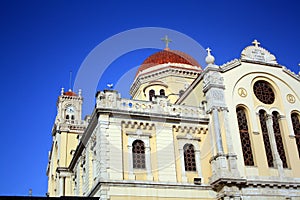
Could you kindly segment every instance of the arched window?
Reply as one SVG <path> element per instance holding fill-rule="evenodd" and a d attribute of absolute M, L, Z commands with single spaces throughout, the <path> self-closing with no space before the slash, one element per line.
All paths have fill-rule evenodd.
<path fill-rule="evenodd" d="M 163 89 L 160 90 L 160 95 L 163 96 L 165 96 L 165 90 Z"/>
<path fill-rule="evenodd" d="M 185 144 L 183 148 L 184 152 L 184 159 L 185 167 L 185 171 L 196 171 L 196 167 L 195 154 L 194 146 L 191 144 Z"/>
<path fill-rule="evenodd" d="M 259 116 L 260 122 L 263 138 L 265 150 L 268 164 L 269 167 L 274 167 L 273 158 L 270 142 L 269 136 L 268 135 L 268 131 L 266 122 L 267 118 L 266 113 L 264 110 L 260 110 L 259 112 Z"/>
<path fill-rule="evenodd" d="M 152 101 L 152 100 L 155 95 L 155 92 L 152 88 L 149 92 L 149 100 Z"/>
<path fill-rule="evenodd" d="M 74 120 L 75 118 L 73 114 L 71 117 L 71 120 Z"/>
<path fill-rule="evenodd" d="M 280 117 L 278 112 L 275 111 L 273 112 L 272 113 L 273 126 L 275 138 L 277 149 L 277 150 L 282 161 L 283 167 L 285 168 L 289 167 L 287 165 L 287 161 L 284 148 L 284 144 L 283 144 L 281 132 L 279 122 Z"/>
<path fill-rule="evenodd" d="M 135 140 L 132 145 L 132 149 L 133 163 L 133 168 L 136 169 L 145 169 L 145 145 L 143 141 L 139 140 Z"/>
<path fill-rule="evenodd" d="M 299 159 L 300 157 L 300 124 L 299 115 L 295 113 L 292 113 L 291 116 L 292 123 L 295 137 L 296 144 L 297 146 Z"/>
<path fill-rule="evenodd" d="M 69 115 L 66 115 L 66 119 L 68 120 L 69 119 Z"/>
<path fill-rule="evenodd" d="M 239 129 L 240 136 L 243 154 L 244 160 L 244 164 L 248 166 L 254 166 L 254 163 L 252 150 L 249 132 L 248 127 L 248 123 L 245 111 L 243 108 L 239 107 L 236 110 L 237 117 Z"/>

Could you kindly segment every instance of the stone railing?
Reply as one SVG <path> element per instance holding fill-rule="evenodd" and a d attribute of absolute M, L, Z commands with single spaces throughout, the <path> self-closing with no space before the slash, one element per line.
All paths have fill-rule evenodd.
<path fill-rule="evenodd" d="M 203 118 L 207 117 L 203 107 L 197 107 L 182 105 L 178 105 L 170 104 L 165 97 L 156 97 L 154 101 L 147 101 L 133 100 L 120 98 L 120 95 L 115 91 L 110 90 L 106 90 L 103 92 L 99 92 L 97 95 L 97 108 L 102 109 L 106 109 L 122 111 L 133 113 L 149 114 L 158 115 L 167 115 L 176 117 L 199 118 Z"/>

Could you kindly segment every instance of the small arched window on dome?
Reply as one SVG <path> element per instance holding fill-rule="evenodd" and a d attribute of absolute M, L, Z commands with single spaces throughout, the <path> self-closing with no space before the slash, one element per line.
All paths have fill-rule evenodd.
<path fill-rule="evenodd" d="M 184 91 L 185 90 L 180 90 L 179 93 L 179 97 L 181 97 L 183 95 Z"/>
<path fill-rule="evenodd" d="M 163 89 L 160 90 L 160 95 L 163 96 L 165 96 L 165 90 Z"/>
<path fill-rule="evenodd" d="M 154 96 L 155 98 L 155 92 L 152 88 L 149 92 L 149 101 L 152 101 L 153 99 Z"/>

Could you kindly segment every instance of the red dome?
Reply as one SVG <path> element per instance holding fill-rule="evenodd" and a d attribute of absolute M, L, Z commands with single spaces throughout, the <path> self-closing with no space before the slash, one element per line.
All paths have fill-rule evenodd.
<path fill-rule="evenodd" d="M 76 96 L 78 95 L 74 92 L 70 91 L 66 92 L 64 92 L 64 95 L 69 96 Z"/>
<path fill-rule="evenodd" d="M 175 63 L 186 64 L 194 66 L 198 66 L 201 70 L 201 67 L 199 63 L 193 58 L 187 54 L 183 52 L 175 50 L 172 50 L 167 49 L 163 50 L 153 54 L 147 58 L 139 68 L 137 72 L 137 74 L 142 71 L 149 68 L 160 64 Z"/>

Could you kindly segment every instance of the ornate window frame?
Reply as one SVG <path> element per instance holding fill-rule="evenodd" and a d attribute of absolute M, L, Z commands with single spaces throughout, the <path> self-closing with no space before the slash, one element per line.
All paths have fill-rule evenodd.
<path fill-rule="evenodd" d="M 188 173 L 191 171 L 186 171 L 185 169 L 184 150 L 184 146 L 187 144 L 192 144 L 194 147 L 195 154 L 196 170 L 195 172 L 198 174 L 198 178 L 201 178 L 202 180 L 202 173 L 200 157 L 200 149 L 199 144 L 200 138 L 196 138 L 191 135 L 192 134 L 187 133 L 186 135 L 177 135 L 178 147 L 180 159 L 181 167 L 181 176 L 182 182 L 187 183 L 187 177 L 186 173 Z"/>
<path fill-rule="evenodd" d="M 134 172 L 140 172 L 145 171 L 147 174 L 147 180 L 151 180 L 153 179 L 151 165 L 151 154 L 150 141 L 151 133 L 147 132 L 143 132 L 143 131 L 139 129 L 134 132 L 127 132 L 126 134 L 128 137 L 128 147 L 127 145 L 128 151 L 128 176 L 130 180 L 135 180 L 135 177 Z M 135 169 L 133 168 L 133 164 L 132 145 L 135 140 L 140 140 L 144 143 L 145 147 L 145 169 Z"/>

